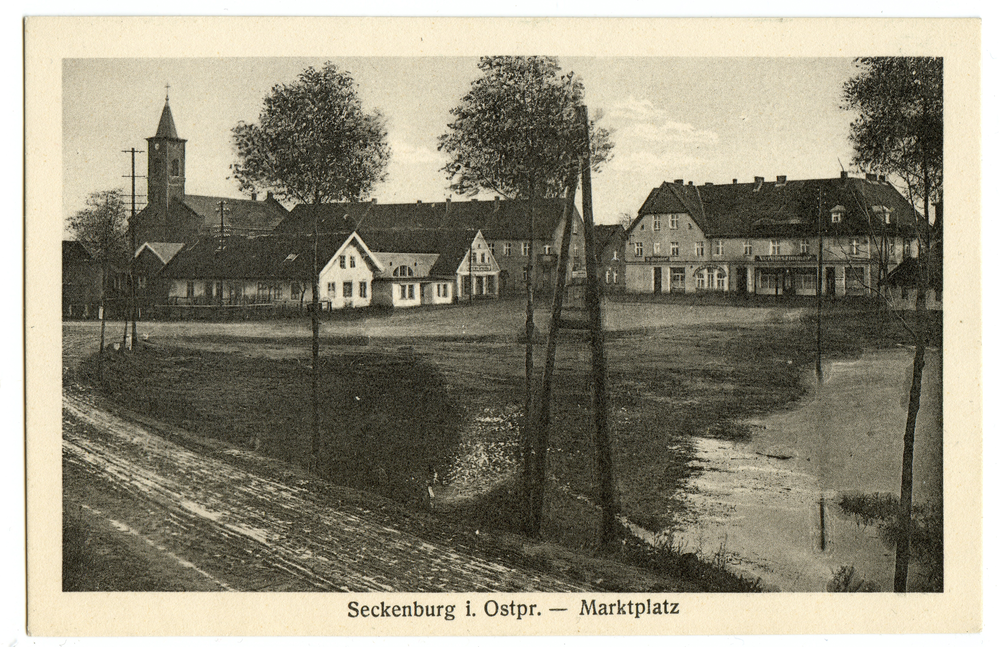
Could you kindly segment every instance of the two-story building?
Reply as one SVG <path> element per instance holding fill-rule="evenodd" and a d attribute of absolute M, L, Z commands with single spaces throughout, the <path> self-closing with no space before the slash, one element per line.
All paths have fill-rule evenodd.
<path fill-rule="evenodd" d="M 538 199 L 536 205 L 532 239 L 527 200 L 491 200 L 481 200 L 380 204 L 375 201 L 360 203 L 337 203 L 318 205 L 298 205 L 275 229 L 275 234 L 310 234 L 316 226 L 320 232 L 356 230 L 367 240 L 374 236 L 392 232 L 415 239 L 430 231 L 439 238 L 451 237 L 458 232 L 482 232 L 486 244 L 498 268 L 496 290 L 485 289 L 487 294 L 511 295 L 525 292 L 530 240 L 534 241 L 534 287 L 545 292 L 554 286 L 558 254 L 562 236 L 562 222 L 565 199 Z M 581 215 L 574 207 L 571 211 L 573 219 L 570 250 L 571 278 L 585 276 Z M 476 284 L 489 280 L 484 273 Z"/>
<path fill-rule="evenodd" d="M 677 180 L 652 190 L 625 234 L 626 286 L 630 292 L 653 293 L 715 291 L 780 295 L 816 295 L 818 269 L 822 263 L 821 293 L 838 296 L 867 294 L 876 289 L 890 270 L 915 252 L 914 234 L 915 212 L 903 196 L 882 177 L 853 178 L 844 173 L 839 178 L 791 181 L 780 175 L 771 183 L 758 176 L 752 183 L 712 184 L 696 185 Z"/>

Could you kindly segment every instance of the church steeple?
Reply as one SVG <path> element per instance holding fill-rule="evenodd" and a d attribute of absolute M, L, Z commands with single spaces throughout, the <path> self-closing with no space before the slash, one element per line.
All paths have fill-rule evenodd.
<path fill-rule="evenodd" d="M 165 218 L 170 203 L 175 200 L 183 200 L 185 193 L 185 148 L 186 140 L 179 138 L 167 95 L 155 136 L 148 138 L 148 153 L 147 196 L 148 204 L 160 210 Z"/>

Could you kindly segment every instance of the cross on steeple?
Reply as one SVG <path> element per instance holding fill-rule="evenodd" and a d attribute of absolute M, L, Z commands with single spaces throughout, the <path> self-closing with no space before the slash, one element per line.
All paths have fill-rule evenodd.
<path fill-rule="evenodd" d="M 169 92 L 170 86 L 169 82 L 165 85 L 166 91 L 166 101 L 169 101 Z"/>

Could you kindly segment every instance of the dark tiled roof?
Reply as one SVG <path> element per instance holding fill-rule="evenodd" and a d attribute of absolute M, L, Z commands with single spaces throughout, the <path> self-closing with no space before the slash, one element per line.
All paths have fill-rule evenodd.
<path fill-rule="evenodd" d="M 270 233 L 288 215 L 288 211 L 272 197 L 261 201 L 256 200 L 236 199 L 211 196 L 186 195 L 183 200 L 184 205 L 203 218 L 203 228 L 217 231 L 220 223 L 219 203 L 224 200 L 226 209 L 223 220 L 227 230 L 254 233 Z"/>
<path fill-rule="evenodd" d="M 194 244 L 183 248 L 163 269 L 161 275 L 170 278 L 267 279 L 292 279 L 311 280 L 313 266 L 313 240 L 308 237 L 265 236 L 254 238 L 228 237 L 220 250 L 218 237 L 204 237 Z M 320 235 L 318 250 L 321 266 L 325 264 L 343 244 L 350 234 Z"/>
<path fill-rule="evenodd" d="M 64 266 L 76 263 L 88 262 L 93 261 L 93 257 L 81 242 L 75 240 L 62 240 L 62 261 Z"/>
<path fill-rule="evenodd" d="M 594 228 L 596 255 L 599 257 L 608 244 L 614 244 L 617 237 L 623 236 L 625 230 L 619 223 L 612 225 L 595 225 Z"/>
<path fill-rule="evenodd" d="M 821 195 L 822 203 L 824 235 L 870 233 L 869 213 L 874 219 L 880 233 L 885 223 L 869 210 L 877 205 L 891 209 L 891 223 L 884 231 L 912 230 L 915 213 L 905 198 L 888 183 L 858 178 L 835 178 L 833 179 L 795 180 L 782 183 L 772 182 L 708 185 L 665 183 L 652 191 L 639 211 L 639 218 L 630 226 L 629 232 L 643 216 L 656 213 L 688 213 L 708 237 L 761 237 L 774 236 L 803 237 L 816 235 Z M 829 211 L 838 205 L 845 209 L 841 224 L 832 224 Z"/>
<path fill-rule="evenodd" d="M 318 205 L 298 205 L 292 209 L 291 214 L 275 228 L 275 233 L 288 234 L 312 233 L 314 215 L 318 214 L 320 231 L 349 231 L 356 228 L 365 240 L 367 231 L 406 230 L 481 230 L 487 240 L 528 240 L 528 210 L 526 201 L 493 200 L 488 201 L 453 201 L 449 202 L 380 204 L 374 203 L 338 203 Z M 564 199 L 538 199 L 535 222 L 536 239 L 551 239 L 562 216 Z"/>

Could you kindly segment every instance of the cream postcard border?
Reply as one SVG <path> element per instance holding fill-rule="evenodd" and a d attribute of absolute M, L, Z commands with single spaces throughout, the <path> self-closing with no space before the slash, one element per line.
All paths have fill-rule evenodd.
<path fill-rule="evenodd" d="M 27 18 L 25 25 L 25 269 L 28 632 L 34 636 L 143 635 L 579 635 L 893 633 L 976 632 L 982 627 L 982 430 L 980 252 L 980 21 L 972 19 L 511 19 L 164 18 Z M 299 56 L 476 56 L 495 53 L 534 53 L 570 56 L 720 56 L 763 57 L 905 55 L 943 56 L 945 65 L 945 175 L 948 191 L 945 273 L 944 437 L 945 591 L 940 594 L 670 594 L 683 605 L 683 614 L 661 620 L 594 619 L 567 612 L 533 624 L 489 621 L 367 623 L 346 618 L 348 599 L 412 601 L 413 594 L 189 593 L 62 593 L 61 588 L 61 394 L 60 240 L 62 235 L 61 168 L 62 62 L 63 58 Z M 543 605 L 578 607 L 580 595 L 530 593 L 514 597 Z M 421 594 L 437 603 L 481 605 L 491 594 Z M 593 594 L 585 597 L 612 601 L 626 594 Z"/>

